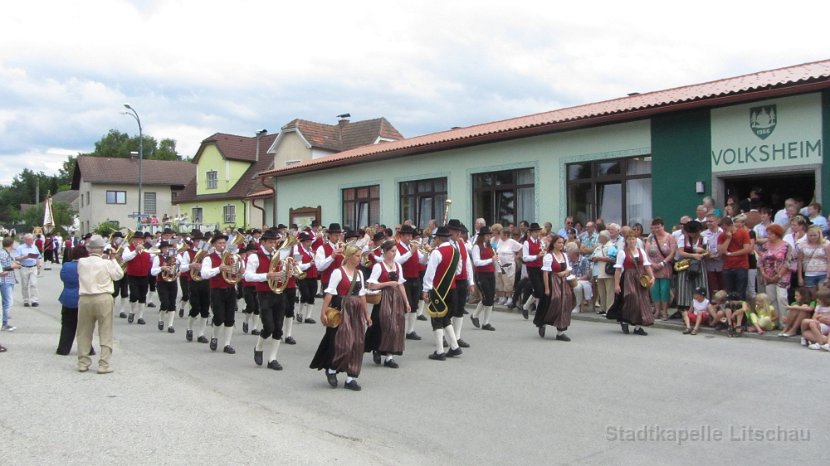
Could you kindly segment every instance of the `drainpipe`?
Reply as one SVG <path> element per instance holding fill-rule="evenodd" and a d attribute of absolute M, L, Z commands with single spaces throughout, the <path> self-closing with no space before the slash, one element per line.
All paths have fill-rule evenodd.
<path fill-rule="evenodd" d="M 260 177 L 259 179 L 262 186 L 268 189 L 272 192 L 273 206 L 273 211 L 272 226 L 278 225 L 277 218 L 277 199 L 275 185 L 276 181 L 274 181 L 274 184 L 269 186 L 265 182 L 265 177 Z"/>
<path fill-rule="evenodd" d="M 259 228 L 265 223 L 265 211 L 264 207 L 260 207 L 256 205 L 256 199 L 252 199 L 251 202 L 251 206 L 256 209 L 260 211 L 261 211 L 261 220 Z"/>

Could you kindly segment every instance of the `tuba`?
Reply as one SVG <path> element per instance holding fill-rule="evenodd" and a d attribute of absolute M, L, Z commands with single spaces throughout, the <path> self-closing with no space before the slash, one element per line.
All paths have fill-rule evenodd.
<path fill-rule="evenodd" d="M 122 267 L 122 271 L 126 273 L 126 263 L 121 259 L 125 245 L 129 245 L 136 232 L 129 228 L 125 228 L 128 234 L 118 242 L 118 246 L 116 250 L 109 255 L 115 259 L 117 263 Z"/>
<path fill-rule="evenodd" d="M 239 247 L 245 242 L 245 236 L 236 231 L 232 240 L 221 257 L 221 265 L 228 265 L 232 270 L 222 272 L 222 278 L 229 284 L 234 285 L 240 281 L 244 273 L 245 267 L 244 262 L 241 257 L 237 252 L 231 252 L 231 250 L 238 251 Z"/>
<path fill-rule="evenodd" d="M 163 265 L 172 269 L 166 271 L 162 271 L 162 279 L 166 282 L 175 282 L 178 276 L 177 265 L 177 253 L 173 251 L 169 250 L 166 255 L 163 260 L 164 260 Z"/>
<path fill-rule="evenodd" d="M 208 242 L 204 241 L 202 247 L 197 252 L 194 257 L 191 263 L 201 263 L 204 258 L 208 253 L 211 247 Z M 191 280 L 198 282 L 202 281 L 203 279 L 199 270 L 191 270 Z"/>

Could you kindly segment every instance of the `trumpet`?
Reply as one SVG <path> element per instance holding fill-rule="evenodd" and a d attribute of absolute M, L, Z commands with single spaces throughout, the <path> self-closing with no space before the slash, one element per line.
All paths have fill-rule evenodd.
<path fill-rule="evenodd" d="M 125 228 L 127 231 L 127 235 L 118 242 L 118 246 L 116 250 L 112 252 L 110 256 L 115 259 L 117 263 L 122 267 L 122 271 L 126 272 L 126 263 L 121 259 L 125 245 L 129 245 L 136 232 L 129 228 Z"/>
<path fill-rule="evenodd" d="M 361 265 L 365 268 L 369 269 L 373 267 L 374 263 L 370 256 L 374 254 L 377 250 L 381 248 L 381 246 L 377 246 L 372 249 L 366 251 L 361 254 Z"/>
<path fill-rule="evenodd" d="M 416 240 L 411 240 L 409 243 L 410 247 L 419 251 L 424 254 L 430 254 L 433 249 L 429 244 L 425 244 L 420 241 Z"/>
<path fill-rule="evenodd" d="M 178 275 L 177 267 L 177 253 L 172 251 L 168 251 L 164 259 L 164 266 L 169 268 L 162 271 L 162 279 L 166 282 L 173 282 L 177 279 Z"/>
<path fill-rule="evenodd" d="M 445 208 L 444 212 L 443 225 L 447 225 L 449 218 L 449 211 L 452 200 L 450 199 L 446 199 L 445 202 Z"/>

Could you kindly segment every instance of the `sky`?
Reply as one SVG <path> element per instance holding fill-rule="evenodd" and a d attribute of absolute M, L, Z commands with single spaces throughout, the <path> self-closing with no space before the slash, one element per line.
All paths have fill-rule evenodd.
<path fill-rule="evenodd" d="M 621 97 L 629 93 L 655 91 L 830 58 L 830 41 L 825 33 L 830 4 L 812 1 L 766 2 L 641 2 L 467 1 L 316 1 L 312 2 L 187 0 L 35 0 L 4 3 L 0 20 L 0 182 L 5 186 L 24 168 L 55 175 L 68 155 L 92 151 L 96 142 L 111 129 L 137 135 L 137 121 L 121 113 L 128 102 L 140 115 L 144 133 L 159 139 L 173 138 L 181 155 L 193 157 L 201 141 L 216 132 L 253 136 L 261 128 L 274 133 L 295 117 L 334 125 L 339 114 L 350 113 L 353 121 L 385 117 L 406 137 Z"/>

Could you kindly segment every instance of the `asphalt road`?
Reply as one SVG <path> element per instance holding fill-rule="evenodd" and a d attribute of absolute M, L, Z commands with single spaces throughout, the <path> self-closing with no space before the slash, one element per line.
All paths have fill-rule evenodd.
<path fill-rule="evenodd" d="M 60 322 L 58 267 L 41 277 L 41 307 L 22 308 L 18 286 L 12 317 L 18 331 L 0 333 L 0 343 L 9 348 L 0 361 L 0 464 L 182 464 L 186 463 L 417 464 L 825 464 L 826 445 L 830 443 L 825 401 L 830 353 L 758 339 L 733 339 L 712 335 L 684 336 L 673 330 L 651 328 L 649 336 L 624 335 L 611 323 L 575 321 L 568 333 L 574 341 L 566 343 L 539 338 L 535 328 L 516 314 L 494 313 L 495 333 L 475 329 L 467 319 L 462 336 L 472 345 L 460 358 L 441 362 L 426 359 L 433 347 L 427 321 L 418 323 L 423 342 L 408 342 L 398 370 L 375 366 L 367 355 L 360 378 L 363 392 L 329 388 L 323 373 L 307 368 L 324 330 L 320 325 L 295 325 L 296 346 L 281 345 L 279 359 L 286 370 L 278 372 L 254 366 L 252 354 L 255 337 L 241 333 L 241 317 L 233 341 L 237 354 L 212 353 L 205 344 L 184 342 L 185 322 L 177 320 L 175 335 L 157 331 L 152 312 L 146 326 L 130 325 L 116 318 L 113 374 L 77 373 L 75 351 L 64 357 L 55 355 Z"/>

